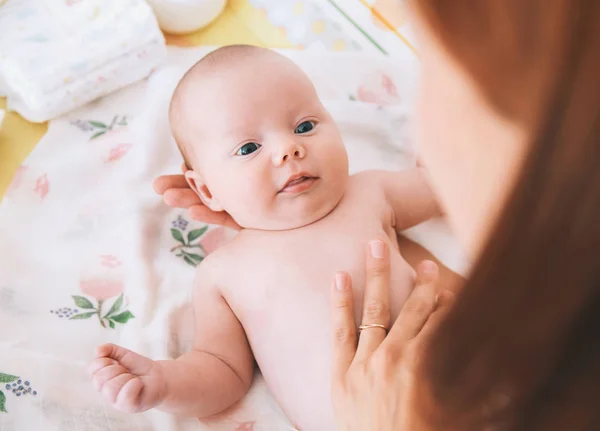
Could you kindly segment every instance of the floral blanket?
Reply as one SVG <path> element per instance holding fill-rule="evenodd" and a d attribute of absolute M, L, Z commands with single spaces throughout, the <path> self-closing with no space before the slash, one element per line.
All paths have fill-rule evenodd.
<path fill-rule="evenodd" d="M 96 345 L 113 341 L 156 359 L 176 357 L 188 348 L 192 337 L 189 298 L 195 266 L 233 234 L 227 230 L 190 221 L 184 211 L 168 209 L 152 191 L 151 180 L 161 173 L 177 172 L 182 161 L 170 136 L 167 121 L 167 107 L 172 89 L 186 68 L 207 51 L 200 49 L 170 49 L 167 64 L 146 80 L 51 122 L 48 132 L 18 172 L 0 208 L 0 431 L 27 430 L 110 430 L 114 431 L 177 430 L 257 431 L 293 429 L 269 393 L 259 375 L 245 401 L 216 418 L 202 423 L 152 411 L 138 415 L 124 415 L 110 408 L 93 389 L 85 373 L 85 365 L 92 359 Z M 407 107 L 413 97 L 416 69 L 415 58 L 371 58 L 350 54 L 316 56 L 298 53 L 289 55 L 309 73 L 345 136 L 353 171 L 369 168 L 400 169 L 414 164 Z M 454 255 L 452 243 L 437 233 L 427 247 L 452 260 Z"/>

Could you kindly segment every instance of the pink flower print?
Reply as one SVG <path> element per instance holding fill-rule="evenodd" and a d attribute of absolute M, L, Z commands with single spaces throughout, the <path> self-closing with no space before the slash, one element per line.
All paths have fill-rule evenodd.
<path fill-rule="evenodd" d="M 128 310 L 129 300 L 124 293 L 124 285 L 121 281 L 108 278 L 97 278 L 81 279 L 79 283 L 80 290 L 86 296 L 71 295 L 72 300 L 74 301 L 76 308 L 65 307 L 54 310 L 50 310 L 50 313 L 57 315 L 60 319 L 65 317 L 69 320 L 87 320 L 93 318 L 97 318 L 100 324 L 104 328 L 116 329 L 117 324 L 126 324 L 130 319 L 135 318 L 135 314 Z M 108 259 L 109 262 L 113 262 L 113 259 Z"/>
<path fill-rule="evenodd" d="M 40 196 L 43 200 L 45 198 L 49 191 L 49 184 L 47 176 L 47 174 L 44 174 L 37 178 L 35 185 L 34 192 Z"/>
<path fill-rule="evenodd" d="M 200 242 L 201 246 L 205 253 L 205 255 L 209 255 L 226 242 L 226 233 L 225 229 L 221 227 L 216 228 L 208 231 L 202 238 Z"/>
<path fill-rule="evenodd" d="M 132 147 L 134 145 L 130 144 L 119 144 L 114 147 L 110 149 L 109 155 L 106 160 L 105 158 L 105 163 L 107 163 L 114 162 L 119 160 L 127 154 Z"/>
<path fill-rule="evenodd" d="M 257 421 L 249 421 L 241 423 L 235 428 L 235 430 L 233 431 L 254 431 L 254 426 L 256 422 Z"/>
<path fill-rule="evenodd" d="M 369 76 L 367 80 L 360 85 L 357 91 L 357 98 L 361 101 L 369 103 L 373 103 L 379 105 L 388 105 L 398 103 L 400 98 L 395 84 L 391 78 L 387 75 L 379 72 L 375 75 Z"/>
<path fill-rule="evenodd" d="M 122 264 L 120 260 L 116 257 L 112 255 L 101 255 L 100 258 L 102 267 L 103 266 L 109 268 L 115 268 L 121 265 Z"/>
<path fill-rule="evenodd" d="M 13 177 L 13 178 L 6 191 L 6 195 L 16 192 L 23 182 L 24 177 L 28 169 L 27 167 L 22 165 L 18 168 Z"/>
<path fill-rule="evenodd" d="M 123 292 L 124 286 L 121 281 L 117 281 L 101 279 L 80 280 L 80 289 L 84 294 L 95 298 L 99 301 L 103 301 L 109 298 L 115 297 Z"/>
<path fill-rule="evenodd" d="M 399 98 L 398 92 L 396 87 L 393 81 L 388 75 L 384 74 L 383 73 L 381 79 L 382 85 L 388 95 L 394 98 Z"/>
<path fill-rule="evenodd" d="M 83 0 L 66 0 L 65 2 L 67 6 L 71 6 L 78 3 L 82 1 Z"/>

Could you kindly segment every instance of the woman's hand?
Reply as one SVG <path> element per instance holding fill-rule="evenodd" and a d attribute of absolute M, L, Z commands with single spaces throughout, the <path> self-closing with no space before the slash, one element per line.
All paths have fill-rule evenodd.
<path fill-rule="evenodd" d="M 183 164 L 182 169 L 183 175 L 164 175 L 157 178 L 154 182 L 154 189 L 156 193 L 162 195 L 165 203 L 171 207 L 187 209 L 191 218 L 200 221 L 210 224 L 222 225 L 237 230 L 241 228 L 227 212 L 214 212 L 204 205 L 194 191 L 190 189 L 184 175 L 187 169 Z"/>
<path fill-rule="evenodd" d="M 418 266 L 415 287 L 389 332 L 377 326 L 364 329 L 358 335 L 354 319 L 351 282 L 348 274 L 340 273 L 336 275 L 332 295 L 333 330 L 334 334 L 332 396 L 337 425 L 340 431 L 358 430 L 363 431 L 407 431 L 424 430 L 415 407 L 415 385 L 419 384 L 415 379 L 419 358 L 423 353 L 428 339 L 440 322 L 454 297 L 449 290 L 437 295 L 436 286 L 439 277 L 437 265 L 430 261 L 424 261 Z M 382 325 L 388 329 L 390 324 L 390 265 L 387 244 L 377 239 L 369 244 L 370 251 L 367 261 L 367 276 L 364 295 L 363 320 L 362 325 Z"/>

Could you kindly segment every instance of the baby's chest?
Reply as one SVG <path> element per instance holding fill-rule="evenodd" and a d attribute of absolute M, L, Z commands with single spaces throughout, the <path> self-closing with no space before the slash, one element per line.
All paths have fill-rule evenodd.
<path fill-rule="evenodd" d="M 387 238 L 392 244 L 396 245 L 396 238 L 390 223 L 374 208 L 359 208 L 352 211 L 345 211 L 340 214 L 331 215 L 318 222 L 303 228 L 273 235 L 268 235 L 255 242 L 257 260 L 245 260 L 244 265 L 252 262 L 256 279 L 261 285 L 283 291 L 287 290 L 281 285 L 284 283 L 291 287 L 296 284 L 305 286 L 302 290 L 306 290 L 306 282 L 330 279 L 336 271 L 353 271 L 364 264 L 366 246 L 370 240 L 379 237 Z"/>
<path fill-rule="evenodd" d="M 396 234 L 388 221 L 379 214 L 370 213 L 366 210 L 349 217 L 332 219 L 327 223 L 296 231 L 288 235 L 257 241 L 255 250 L 235 269 L 234 280 L 228 301 L 248 331 L 254 328 L 263 328 L 260 332 L 264 334 L 264 328 L 274 321 L 283 326 L 298 327 L 310 316 L 322 324 L 327 322 L 329 317 L 330 289 L 336 272 L 344 271 L 351 275 L 357 300 L 361 300 L 365 275 L 365 264 L 368 242 L 376 238 L 386 238 L 391 250 L 392 278 L 399 289 L 397 302 L 402 299 L 412 271 L 402 258 L 397 248 Z"/>

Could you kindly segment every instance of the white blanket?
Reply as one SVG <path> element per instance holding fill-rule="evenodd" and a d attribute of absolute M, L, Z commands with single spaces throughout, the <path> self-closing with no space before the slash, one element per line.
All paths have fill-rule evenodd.
<path fill-rule="evenodd" d="M 173 358 L 189 347 L 192 331 L 189 297 L 195 264 L 227 237 L 225 230 L 189 221 L 184 211 L 168 209 L 152 191 L 151 182 L 159 174 L 177 172 L 182 161 L 169 135 L 166 113 L 170 93 L 182 71 L 207 51 L 170 49 L 168 66 L 156 71 L 151 78 L 51 122 L 46 136 L 20 169 L 0 207 L 0 411 L 0 430 L 67 430 L 191 430 L 264 431 L 293 429 L 269 394 L 260 376 L 244 402 L 216 418 L 202 424 L 153 411 L 138 415 L 120 414 L 108 406 L 91 386 L 84 370 L 98 344 L 113 341 L 156 359 Z M 416 66 L 413 59 L 400 60 L 347 54 L 315 56 L 288 54 L 308 72 L 341 128 L 348 147 L 352 171 L 373 168 L 399 169 L 414 165 L 407 107 L 414 94 Z M 461 262 L 452 239 L 436 225 L 417 228 L 415 235 L 453 269 L 460 270 Z"/>

